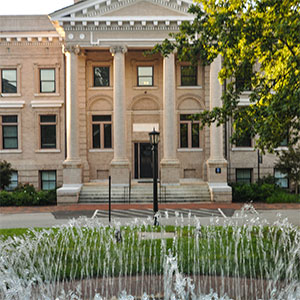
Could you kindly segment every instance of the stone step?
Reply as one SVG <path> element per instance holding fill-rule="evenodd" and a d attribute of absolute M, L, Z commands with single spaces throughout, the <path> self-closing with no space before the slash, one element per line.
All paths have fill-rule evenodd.
<path fill-rule="evenodd" d="M 174 186 L 163 186 L 158 189 L 158 202 L 199 202 L 210 201 L 210 193 L 207 185 L 202 183 L 203 184 L 194 184 Z M 108 203 L 108 185 L 84 185 L 80 193 L 79 202 L 84 203 Z M 131 188 L 130 202 L 153 202 L 153 188 L 152 184 L 135 184 Z M 129 202 L 129 187 L 112 187 L 111 194 L 111 198 L 112 202 Z"/>

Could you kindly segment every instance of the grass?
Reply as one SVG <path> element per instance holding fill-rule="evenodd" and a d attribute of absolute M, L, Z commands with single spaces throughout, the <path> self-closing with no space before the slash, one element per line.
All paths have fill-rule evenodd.
<path fill-rule="evenodd" d="M 0 229 L 0 245 L 9 241 L 10 247 L 2 250 L 2 255 L 8 258 L 8 263 L 15 268 L 20 268 L 20 272 L 25 269 L 34 277 L 37 273 L 44 280 L 78 279 L 105 276 L 110 276 L 144 274 L 162 274 L 166 255 L 177 256 L 179 272 L 195 275 L 199 274 L 247 277 L 268 279 L 276 276 L 282 279 L 292 276 L 300 281 L 300 260 L 293 248 L 299 245 L 299 234 L 292 228 L 264 227 L 221 227 L 216 226 L 196 228 L 192 227 L 178 227 L 172 226 L 162 227 L 142 226 L 133 228 L 127 227 L 121 227 L 122 241 L 118 243 L 115 238 L 115 229 L 110 227 L 74 227 L 39 229 L 32 231 L 25 229 Z M 161 239 L 143 240 L 139 238 L 139 231 L 175 232 L 175 239 Z"/>

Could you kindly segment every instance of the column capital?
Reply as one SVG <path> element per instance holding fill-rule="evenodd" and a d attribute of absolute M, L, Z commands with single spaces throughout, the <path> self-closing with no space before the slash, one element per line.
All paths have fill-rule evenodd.
<path fill-rule="evenodd" d="M 82 50 L 79 45 L 66 45 L 64 48 L 64 53 L 72 53 L 76 55 L 84 54 L 82 52 Z"/>
<path fill-rule="evenodd" d="M 114 46 L 110 48 L 110 52 L 113 54 L 120 53 L 125 54 L 128 50 L 126 46 L 124 45 L 122 46 Z"/>

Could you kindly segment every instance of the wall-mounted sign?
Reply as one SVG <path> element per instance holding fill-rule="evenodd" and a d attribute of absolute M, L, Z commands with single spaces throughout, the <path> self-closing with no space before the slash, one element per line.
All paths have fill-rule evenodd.
<path fill-rule="evenodd" d="M 221 174 L 221 168 L 215 168 L 215 173 L 217 174 Z"/>

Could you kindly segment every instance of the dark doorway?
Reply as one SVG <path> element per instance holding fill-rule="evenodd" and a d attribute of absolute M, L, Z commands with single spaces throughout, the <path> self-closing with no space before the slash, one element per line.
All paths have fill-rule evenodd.
<path fill-rule="evenodd" d="M 134 167 L 135 171 L 134 178 L 136 179 L 140 179 L 153 178 L 152 167 L 152 157 L 151 144 L 149 143 L 135 143 L 134 146 Z"/>

